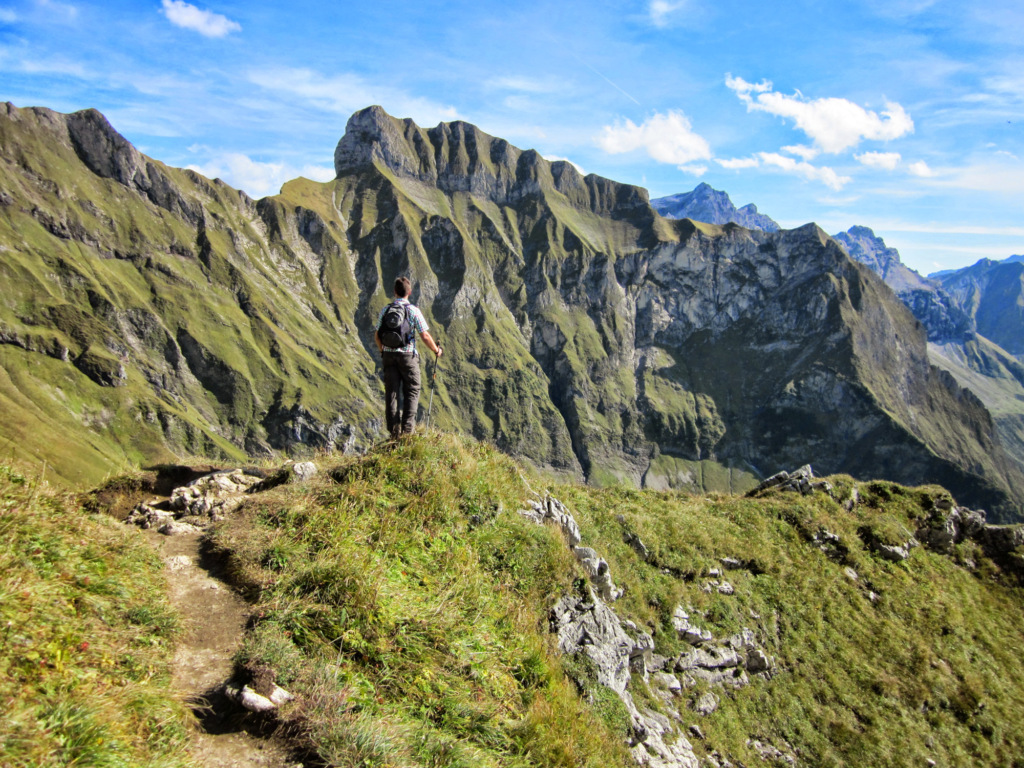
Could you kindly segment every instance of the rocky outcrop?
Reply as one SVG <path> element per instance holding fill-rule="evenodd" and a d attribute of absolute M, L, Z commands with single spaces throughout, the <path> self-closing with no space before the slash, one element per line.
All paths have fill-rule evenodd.
<path fill-rule="evenodd" d="M 176 535 L 198 533 L 210 525 L 222 520 L 244 502 L 246 492 L 261 482 L 263 473 L 251 474 L 241 468 L 207 474 L 174 489 L 168 501 L 158 500 L 140 503 L 129 515 L 126 522 L 146 529 L 153 528 L 166 535 Z"/>
<path fill-rule="evenodd" d="M 638 708 L 628 687 L 635 676 L 664 698 L 674 712 L 676 700 L 695 687 L 739 688 L 750 684 L 752 676 L 768 679 L 775 673 L 775 662 L 760 646 L 753 631 L 745 629 L 720 641 L 691 619 L 697 612 L 677 606 L 672 621 L 679 638 L 692 648 L 672 659 L 656 655 L 654 638 L 631 621 L 622 621 L 608 603 L 622 595 L 612 584 L 607 564 L 592 548 L 578 546 L 581 538 L 578 526 L 570 511 L 550 494 L 542 500 L 530 500 L 529 508 L 519 510 L 519 514 L 539 525 L 549 521 L 561 530 L 569 547 L 574 550 L 591 584 L 560 599 L 550 611 L 550 630 L 557 635 L 559 652 L 568 657 L 585 656 L 595 684 L 609 690 L 622 702 L 631 724 L 630 746 L 637 764 L 678 768 L 697 768 L 700 764 L 679 724 L 655 710 Z M 694 698 L 690 709 L 701 715 L 709 715 L 718 707 L 718 696 L 709 692 Z M 723 565 L 741 567 L 739 561 L 727 558 Z M 583 689 L 585 681 L 576 681 Z"/>

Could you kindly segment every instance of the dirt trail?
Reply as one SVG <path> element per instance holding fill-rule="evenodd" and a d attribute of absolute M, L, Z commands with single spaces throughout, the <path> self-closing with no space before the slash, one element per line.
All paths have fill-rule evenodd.
<path fill-rule="evenodd" d="M 198 534 L 169 536 L 150 531 L 148 537 L 165 562 L 172 605 L 183 619 L 185 630 L 174 657 L 174 685 L 196 704 L 195 710 L 199 723 L 190 752 L 198 764 L 210 768 L 243 768 L 251 765 L 266 768 L 302 768 L 285 747 L 266 734 L 260 733 L 258 720 L 225 696 L 221 688 L 233 672 L 232 659 L 241 642 L 247 615 L 247 604 L 220 579 L 220 562 L 202 551 L 202 536 Z"/>

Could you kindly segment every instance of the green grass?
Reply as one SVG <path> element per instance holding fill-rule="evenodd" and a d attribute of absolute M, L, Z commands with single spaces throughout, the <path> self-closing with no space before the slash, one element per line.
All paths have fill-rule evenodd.
<path fill-rule="evenodd" d="M 0 722 L 0 764 L 7 766 L 101 766 L 105 768 L 166 767 L 191 765 L 185 754 L 191 717 L 183 703 L 170 693 L 170 663 L 178 630 L 177 617 L 168 609 L 160 559 L 136 534 L 108 517 L 86 514 L 67 496 L 55 494 L 4 466 L 0 467 L 0 700 L 4 712 Z"/>
<path fill-rule="evenodd" d="M 283 486 L 259 495 L 213 533 L 215 544 L 229 555 L 233 576 L 254 602 L 256 619 L 237 661 L 252 671 L 273 670 L 279 683 L 301 697 L 281 714 L 291 733 L 335 765 L 621 765 L 626 722 L 616 702 L 593 688 L 585 659 L 556 656 L 546 611 L 581 575 L 556 530 L 532 525 L 514 513 L 529 493 L 517 464 L 492 448 L 454 436 L 431 433 L 337 464 L 309 486 Z M 894 565 L 869 552 L 866 539 L 902 544 L 944 491 L 878 482 L 859 484 L 861 503 L 848 513 L 828 497 L 775 493 L 756 499 L 564 485 L 552 488 L 580 523 L 584 541 L 609 561 L 616 584 L 627 591 L 614 609 L 654 635 L 657 653 L 672 657 L 687 648 L 670 629 L 675 606 L 689 606 L 718 638 L 749 627 L 777 663 L 778 675 L 735 692 L 718 690 L 722 705 L 714 715 L 699 719 L 688 707 L 699 686 L 668 705 L 635 677 L 630 687 L 636 701 L 664 712 L 675 708 L 685 725 L 699 722 L 708 740 L 693 744 L 698 754 L 714 749 L 748 765 L 760 763 L 747 739 L 792 745 L 804 765 L 901 766 L 917 764 L 1018 766 L 1024 750 L 1024 688 L 1017 672 L 1024 645 L 1022 589 L 969 542 L 947 556 L 916 548 L 907 562 Z M 702 592 L 707 570 L 735 557 L 748 567 L 726 573 L 737 593 Z M 808 542 L 822 527 L 841 536 L 849 554 L 835 563 Z M 654 557 L 644 563 L 622 539 L 625 531 L 637 532 Z M 841 498 L 852 490 L 852 478 L 831 478 Z"/>
<path fill-rule="evenodd" d="M 559 533 L 530 523 L 513 512 L 527 492 L 519 469 L 511 460 L 489 447 L 434 433 L 338 466 L 310 489 L 283 486 L 258 496 L 212 534 L 215 544 L 230 554 L 231 572 L 253 600 L 257 621 L 237 659 L 251 670 L 271 667 L 281 685 L 300 695 L 302 702 L 283 714 L 294 734 L 334 765 L 457 766 L 601 766 L 626 764 L 625 746 L 614 728 L 588 709 L 561 671 L 546 627 L 549 598 L 570 588 L 576 567 Z"/>

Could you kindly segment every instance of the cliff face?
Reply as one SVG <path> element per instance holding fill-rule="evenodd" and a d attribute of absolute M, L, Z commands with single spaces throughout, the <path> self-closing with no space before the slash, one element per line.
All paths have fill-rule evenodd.
<path fill-rule="evenodd" d="M 172 450 L 215 450 L 234 455 L 305 446 L 363 447 L 380 435 L 381 399 L 372 324 L 399 274 L 413 278 L 415 299 L 446 346 L 433 409 L 437 424 L 489 440 L 543 468 L 599 483 L 618 480 L 655 487 L 743 490 L 758 476 L 813 460 L 820 471 L 944 483 L 966 502 L 1011 516 L 1018 505 L 1016 482 L 981 403 L 928 365 L 925 332 L 887 287 L 814 225 L 777 233 L 661 219 L 643 191 L 548 161 L 460 122 L 425 130 L 374 107 L 354 114 L 334 156 L 338 179 L 325 185 L 299 178 L 257 204 L 218 181 L 164 166 L 137 153 L 95 111 L 68 116 L 10 107 L 0 117 L 4 179 L 0 263 L 11 291 L 0 313 L 8 379 L 2 391 L 21 422 L 2 427 L 30 451 L 67 466 L 70 458 L 40 435 L 66 433 L 72 445 L 91 445 L 96 455 L 80 474 L 123 456 L 157 458 Z"/>
<path fill-rule="evenodd" d="M 867 227 L 856 226 L 834 236 L 852 258 L 866 265 L 883 278 L 927 330 L 932 362 L 955 377 L 958 385 L 969 389 L 978 396 L 992 415 L 1000 441 L 1019 469 L 1024 470 L 1024 368 L 1009 349 L 1017 345 L 1024 328 L 1020 321 L 1021 289 L 1020 264 L 1012 257 L 1002 262 L 983 260 L 971 267 L 924 278 L 903 264 L 896 249 L 890 248 Z M 1004 348 L 995 342 L 996 337 L 1009 346 Z"/>
<path fill-rule="evenodd" d="M 1024 361 L 1024 265 L 1016 256 L 1000 262 L 984 258 L 970 267 L 945 275 L 941 279 L 942 286 L 953 296 L 976 324 L 978 332 Z"/>

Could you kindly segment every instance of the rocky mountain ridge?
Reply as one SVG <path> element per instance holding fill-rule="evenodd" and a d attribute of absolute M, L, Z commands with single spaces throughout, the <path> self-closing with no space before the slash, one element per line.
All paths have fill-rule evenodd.
<path fill-rule="evenodd" d="M 981 401 L 928 364 L 925 334 L 888 288 L 814 225 L 777 233 L 664 219 L 649 205 L 645 190 L 576 171 L 457 121 L 427 130 L 373 107 L 354 114 L 334 156 L 339 178 L 325 185 L 299 178 L 261 202 L 194 173 L 170 168 L 139 154 L 94 111 L 69 116 L 8 105 L 0 117 L 0 161 L 5 163 L 0 264 L 11 292 L 0 313 L 5 353 L 0 394 L 15 417 L 4 434 L 73 480 L 128 455 L 152 462 L 176 450 L 237 456 L 320 446 L 359 451 L 380 435 L 379 366 L 370 328 L 397 274 L 413 278 L 415 299 L 451 353 L 438 378 L 439 425 L 486 439 L 546 470 L 596 483 L 623 482 L 657 488 L 747 490 L 761 477 L 814 455 L 822 471 L 945 484 L 966 502 L 1011 519 L 1021 504 L 1016 477 Z"/>
<path fill-rule="evenodd" d="M 766 215 L 758 212 L 757 206 L 751 203 L 739 208 L 734 205 L 726 192 L 714 189 L 706 183 L 702 182 L 691 192 L 677 194 L 651 200 L 651 206 L 666 218 L 679 219 L 687 218 L 708 223 L 722 225 L 732 222 L 750 229 L 758 229 L 769 232 L 776 232 L 780 230 L 779 224 Z"/>

